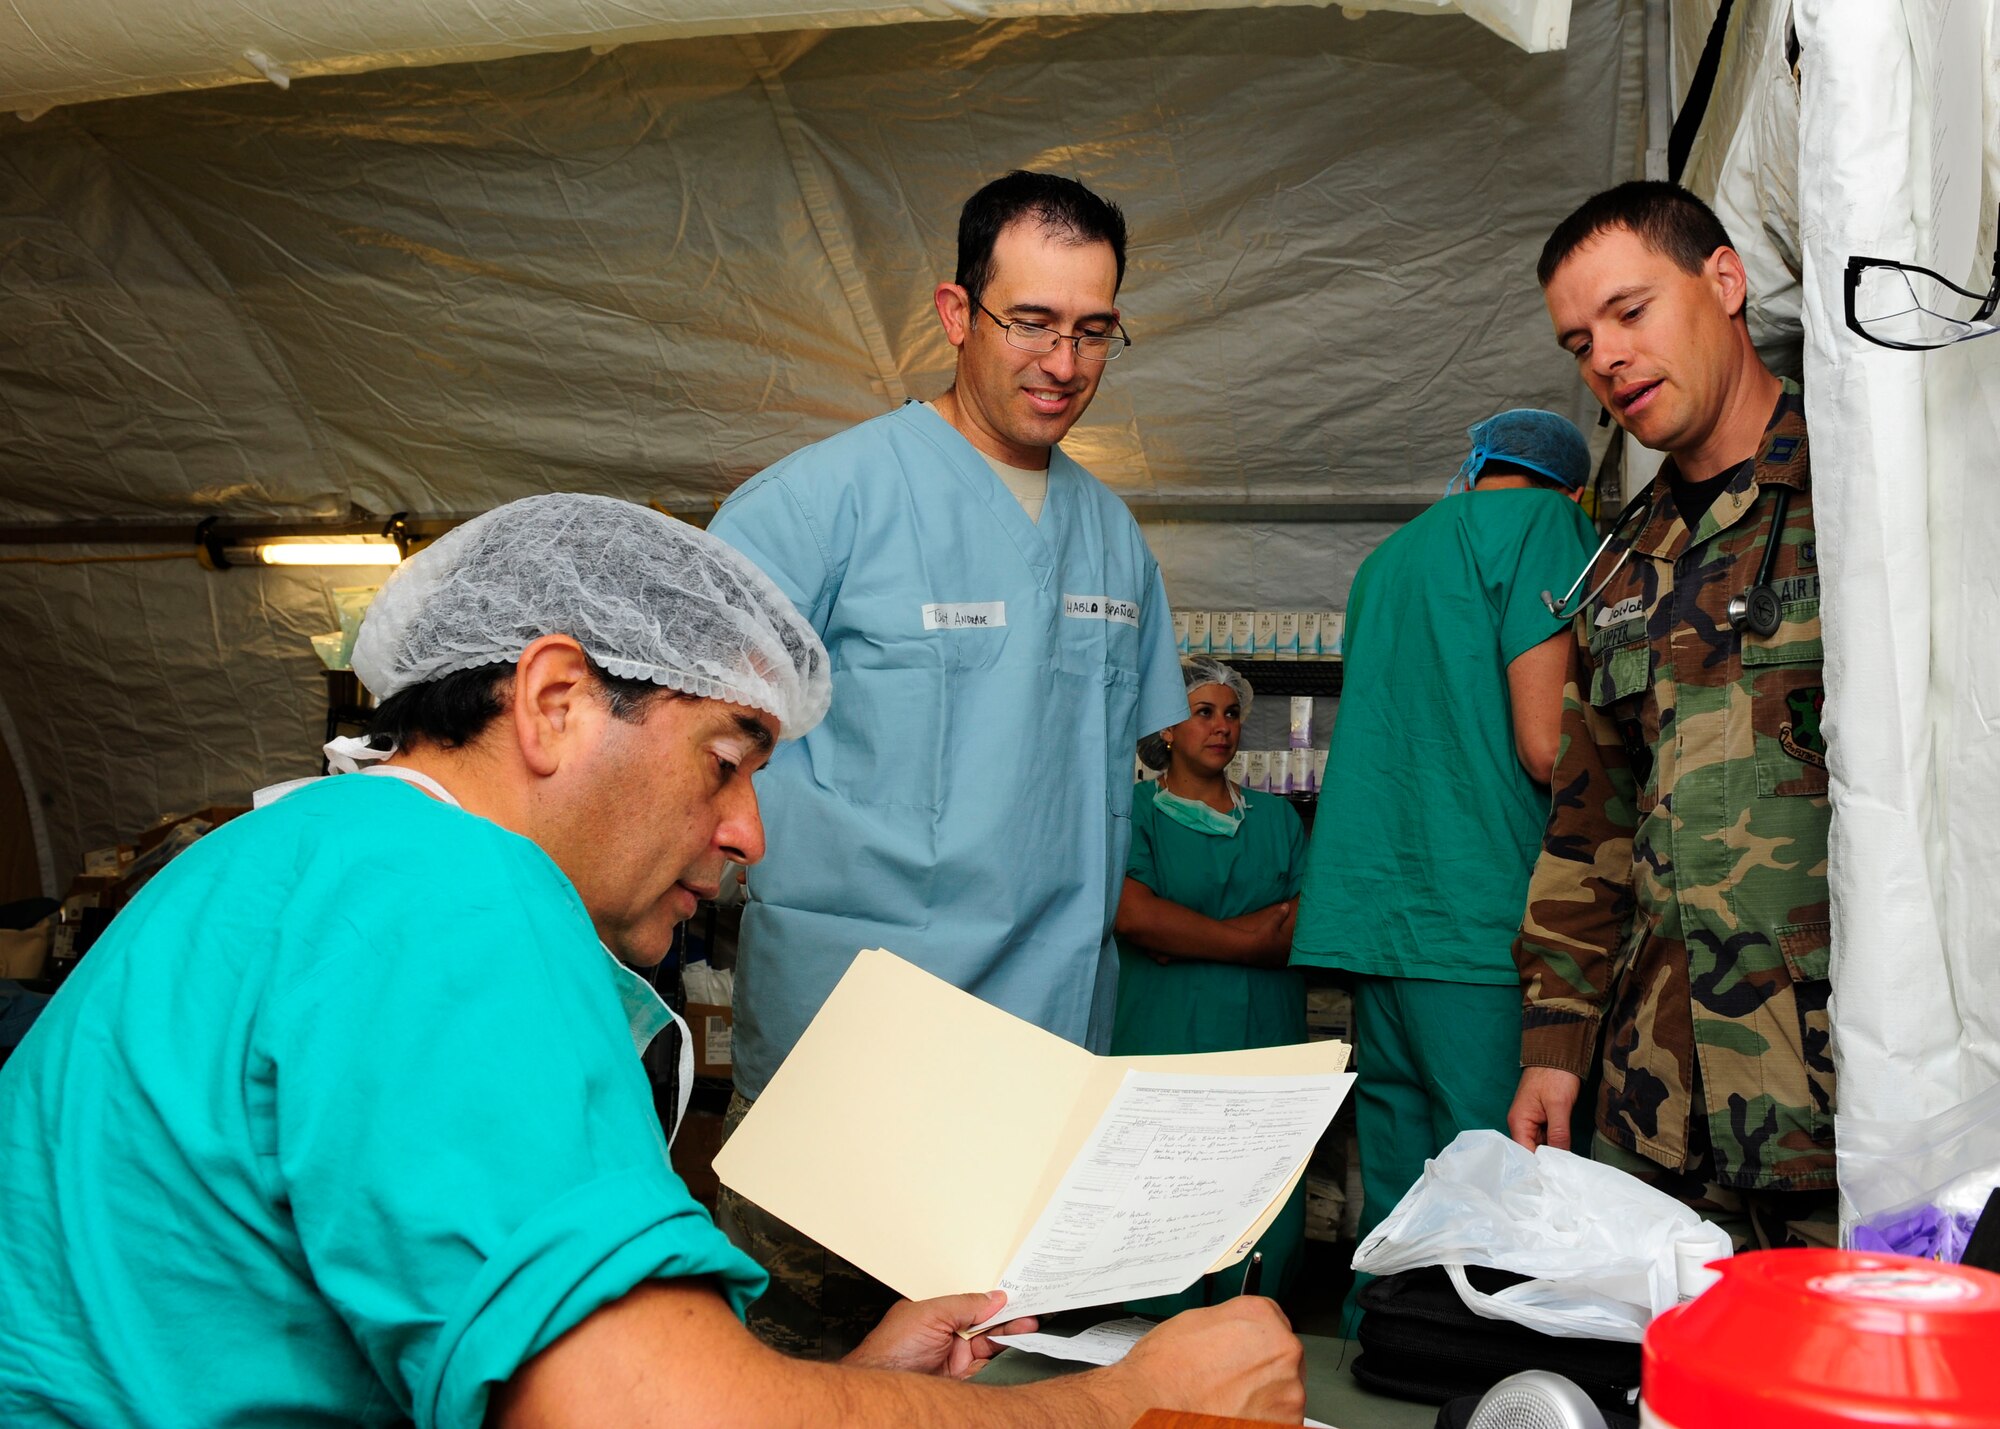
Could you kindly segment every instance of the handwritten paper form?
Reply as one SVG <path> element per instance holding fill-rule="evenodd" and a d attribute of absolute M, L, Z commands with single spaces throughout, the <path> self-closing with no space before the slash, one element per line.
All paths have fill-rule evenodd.
<path fill-rule="evenodd" d="M 1246 1234 L 1302 1166 L 1342 1099 L 1351 1077 L 1211 1077 L 1130 1071 L 998 1283 L 1009 1296 L 1005 1319 L 1179 1292 L 1232 1252 L 1245 1253 L 1256 1237 Z"/>

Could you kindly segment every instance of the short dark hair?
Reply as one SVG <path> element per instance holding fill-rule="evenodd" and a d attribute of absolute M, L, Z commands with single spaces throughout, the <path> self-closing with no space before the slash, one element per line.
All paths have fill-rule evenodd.
<path fill-rule="evenodd" d="M 1485 461 L 1474 479 L 1475 483 L 1489 476 L 1503 476 L 1508 475 L 1528 478 L 1536 486 L 1566 494 L 1574 489 L 1560 481 L 1532 468 L 1500 458 L 1490 458 Z"/>
<path fill-rule="evenodd" d="M 500 662 L 455 672 L 396 692 L 373 710 L 367 734 L 372 742 L 391 741 L 398 749 L 425 742 L 457 749 L 477 738 L 505 709 L 504 687 L 516 671 L 513 662 Z M 659 698 L 681 698 L 681 693 L 653 682 L 611 675 L 586 658 L 612 716 L 632 724 L 643 720 L 647 709 Z"/>
<path fill-rule="evenodd" d="M 1726 229 L 1706 203 L 1680 185 L 1661 181 L 1630 181 L 1594 195 L 1559 224 L 1545 244 L 1537 268 L 1538 283 L 1546 289 L 1558 269 L 1575 251 L 1608 229 L 1623 228 L 1635 234 L 1652 250 L 1670 259 L 1685 272 L 1698 275 L 1717 248 L 1734 246 Z"/>
<path fill-rule="evenodd" d="M 1104 242 L 1112 247 L 1116 263 L 1115 293 L 1125 273 L 1127 230 L 1124 215 L 1117 205 L 1098 196 L 1074 179 L 1017 169 L 979 189 L 963 206 L 959 220 L 956 283 L 965 289 L 971 301 L 978 303 L 993 276 L 993 251 L 999 235 L 1015 221 L 1032 216 L 1046 232 L 1077 245 Z"/>

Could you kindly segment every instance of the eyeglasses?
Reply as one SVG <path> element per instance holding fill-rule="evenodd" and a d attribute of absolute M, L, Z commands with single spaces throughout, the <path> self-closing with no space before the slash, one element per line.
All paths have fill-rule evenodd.
<path fill-rule="evenodd" d="M 1061 333 L 1044 326 L 1017 320 L 1004 320 L 980 303 L 975 301 L 976 307 L 1003 330 L 1006 342 L 1015 348 L 1035 354 L 1047 354 L 1055 351 L 1062 342 L 1070 342 L 1079 360 L 1103 362 L 1116 358 L 1133 343 L 1119 323 L 1117 334 Z"/>
<path fill-rule="evenodd" d="M 1846 325 L 1859 336 L 1880 346 L 1907 351 L 1931 350 L 2000 331 L 1994 312 L 2000 307 L 2000 250 L 1996 250 L 1993 285 L 1983 294 L 1962 287 L 1931 270 L 1891 260 L 1850 256 L 1845 273 Z"/>

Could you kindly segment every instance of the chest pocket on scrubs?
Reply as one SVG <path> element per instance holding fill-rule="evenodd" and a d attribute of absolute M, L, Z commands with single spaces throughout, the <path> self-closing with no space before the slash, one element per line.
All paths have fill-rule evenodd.
<path fill-rule="evenodd" d="M 946 672 L 937 665 L 899 668 L 853 667 L 832 672 L 832 701 L 822 727 L 809 736 L 817 763 L 823 750 L 828 786 L 848 801 L 861 805 L 914 807 L 935 810 L 941 802 L 943 748 L 946 717 Z"/>
<path fill-rule="evenodd" d="M 1824 700 L 1823 650 L 1818 599 L 1784 601 L 1780 628 L 1770 637 L 1744 636 L 1739 654 L 1750 689 L 1758 794 L 1765 796 L 1823 796 L 1828 792 L 1827 750 L 1821 723 Z"/>

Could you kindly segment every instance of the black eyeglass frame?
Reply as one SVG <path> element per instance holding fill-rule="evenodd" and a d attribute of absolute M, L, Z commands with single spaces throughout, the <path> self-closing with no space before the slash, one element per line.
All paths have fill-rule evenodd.
<path fill-rule="evenodd" d="M 1003 319 L 975 299 L 972 304 L 1005 333 L 1007 342 L 1021 350 L 1042 355 L 1056 351 L 1064 340 L 1070 342 L 1077 360 L 1102 363 L 1114 360 L 1134 344 L 1120 322 L 1116 322 L 1117 332 L 1112 334 L 1059 333 L 1038 323 Z M 1052 334 L 1057 341 L 1047 349 L 1025 348 L 1013 340 L 1012 331 L 1017 326 Z M 1101 357 L 1081 353 L 1080 343 L 1085 340 L 1115 341 L 1118 345 Z"/>
<path fill-rule="evenodd" d="M 1906 275 L 1918 275 L 1977 303 L 1978 307 L 1969 318 L 1948 320 L 1969 324 L 1985 323 L 2000 307 L 2000 240 L 1997 240 L 1993 268 L 1993 282 L 1984 294 L 1967 289 L 1928 268 L 1895 260 L 1850 255 L 1846 263 L 1844 286 L 1845 321 L 1849 329 L 1866 341 L 1885 348 L 1904 351 L 1931 351 L 1990 334 L 1996 329 L 1948 338 L 1938 342 L 1905 342 L 1867 332 L 1855 309 L 1862 275 L 1871 268 L 1887 269 Z"/>

